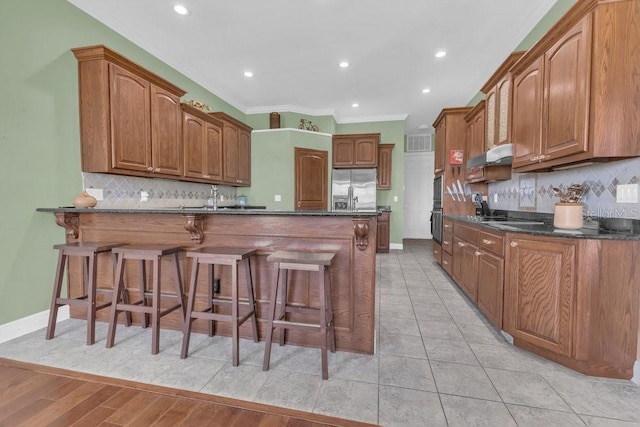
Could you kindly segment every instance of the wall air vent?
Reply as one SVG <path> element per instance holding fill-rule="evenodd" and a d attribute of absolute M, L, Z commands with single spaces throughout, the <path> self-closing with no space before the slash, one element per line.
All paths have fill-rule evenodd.
<path fill-rule="evenodd" d="M 416 152 L 433 151 L 432 134 L 420 134 L 416 135 L 407 135 L 407 152 Z"/>

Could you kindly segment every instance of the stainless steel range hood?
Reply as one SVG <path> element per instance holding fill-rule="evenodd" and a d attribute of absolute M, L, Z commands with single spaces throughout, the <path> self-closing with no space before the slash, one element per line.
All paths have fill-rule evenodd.
<path fill-rule="evenodd" d="M 467 162 L 467 168 L 473 168 L 500 165 L 508 165 L 512 164 L 512 144 L 510 143 L 495 147 L 480 155 L 469 159 Z"/>

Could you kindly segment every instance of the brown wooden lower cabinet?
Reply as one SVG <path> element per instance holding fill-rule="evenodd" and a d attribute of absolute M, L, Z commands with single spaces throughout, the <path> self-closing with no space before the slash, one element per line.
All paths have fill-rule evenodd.
<path fill-rule="evenodd" d="M 432 246 L 432 250 L 433 256 L 436 262 L 441 265 L 442 263 L 442 250 L 441 245 L 440 245 L 434 241 Z"/>
<path fill-rule="evenodd" d="M 589 375 L 629 379 L 633 374 L 633 366 L 637 356 L 640 301 L 640 271 L 637 267 L 637 261 L 640 257 L 640 241 L 571 239 L 507 233 L 506 238 L 504 313 L 504 330 L 513 336 L 515 345 Z"/>
<path fill-rule="evenodd" d="M 390 249 L 390 212 L 384 212 L 378 217 L 377 228 L 377 236 L 376 253 L 388 253 Z"/>

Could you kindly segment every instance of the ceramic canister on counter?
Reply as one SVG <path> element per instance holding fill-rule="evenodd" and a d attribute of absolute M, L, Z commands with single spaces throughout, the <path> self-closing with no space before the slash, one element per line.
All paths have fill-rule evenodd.
<path fill-rule="evenodd" d="M 242 206 L 246 206 L 247 204 L 247 196 L 243 195 L 241 195 L 237 197 L 237 201 L 238 205 Z"/>

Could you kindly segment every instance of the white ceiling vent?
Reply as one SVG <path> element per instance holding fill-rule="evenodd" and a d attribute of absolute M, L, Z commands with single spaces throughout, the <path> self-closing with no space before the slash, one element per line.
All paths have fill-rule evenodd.
<path fill-rule="evenodd" d="M 414 152 L 433 151 L 432 134 L 420 134 L 416 135 L 407 135 L 407 152 Z"/>

